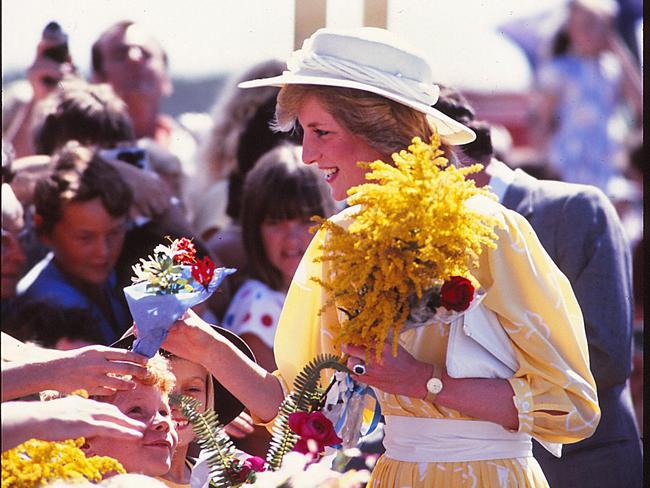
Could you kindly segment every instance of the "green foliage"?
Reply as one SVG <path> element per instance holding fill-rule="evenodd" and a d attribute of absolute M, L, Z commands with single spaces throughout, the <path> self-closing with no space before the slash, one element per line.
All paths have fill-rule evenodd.
<path fill-rule="evenodd" d="M 271 443 L 266 460 L 269 469 L 275 471 L 279 469 L 284 455 L 290 452 L 298 440 L 298 435 L 291 431 L 288 424 L 289 415 L 296 412 L 310 412 L 319 408 L 326 392 L 319 384 L 320 376 L 323 369 L 334 369 L 340 371 L 348 371 L 337 356 L 330 354 L 324 354 L 316 357 L 303 368 L 296 378 L 292 392 L 285 398 L 280 407 L 278 416 L 273 426 Z M 210 409 L 203 413 L 197 412 L 201 404 L 196 400 L 185 395 L 171 394 L 170 399 L 171 403 L 180 406 L 184 416 L 191 424 L 200 446 L 209 454 L 208 463 L 211 478 L 217 488 L 227 488 L 239 486 L 241 482 L 238 476 L 238 463 L 235 457 L 235 447 L 220 423 L 217 414 Z"/>
<path fill-rule="evenodd" d="M 186 419 L 191 423 L 193 431 L 201 448 L 209 454 L 207 461 L 210 471 L 210 477 L 215 487 L 219 488 L 228 488 L 239 485 L 239 478 L 234 468 L 236 448 L 220 422 L 216 413 L 212 410 L 208 410 L 203 413 L 198 412 L 201 403 L 187 395 L 170 395 L 170 402 L 179 405 Z"/>
<path fill-rule="evenodd" d="M 147 259 L 140 258 L 140 263 L 133 265 L 132 269 L 135 275 L 132 280 L 135 284 L 143 281 L 147 282 L 146 292 L 163 295 L 168 294 L 175 294 L 183 292 L 191 292 L 194 290 L 192 286 L 191 281 L 183 276 L 183 266 L 174 260 L 174 255 L 179 252 L 174 249 L 177 241 L 172 241 L 172 247 L 167 246 L 160 244 L 154 250 L 153 255 L 149 255 Z"/>
<path fill-rule="evenodd" d="M 288 421 L 289 415 L 296 412 L 309 412 L 318 409 L 325 393 L 324 389 L 320 388 L 319 383 L 321 371 L 328 368 L 340 371 L 347 371 L 346 366 L 342 364 L 337 356 L 330 354 L 324 354 L 316 357 L 303 368 L 294 381 L 294 388 L 281 404 L 278 415 L 272 429 L 272 438 L 266 460 L 271 470 L 278 470 L 281 464 L 283 456 L 292 450 L 298 440 L 298 436 L 289 429 Z"/>

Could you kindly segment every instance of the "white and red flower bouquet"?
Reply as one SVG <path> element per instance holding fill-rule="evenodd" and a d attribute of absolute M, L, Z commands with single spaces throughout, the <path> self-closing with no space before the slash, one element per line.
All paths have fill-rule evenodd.
<path fill-rule="evenodd" d="M 208 256 L 199 259 L 194 245 L 189 238 L 170 240 L 170 246 L 159 244 L 146 260 L 141 258 L 140 263 L 133 266 L 135 275 L 132 279 L 134 284 L 124 289 L 128 306 L 137 327 L 137 337 L 132 350 L 151 358 L 159 349 L 167 334 L 169 327 L 185 313 L 187 309 L 204 301 L 217 289 L 225 277 L 233 273 L 236 269 L 218 268 Z"/>

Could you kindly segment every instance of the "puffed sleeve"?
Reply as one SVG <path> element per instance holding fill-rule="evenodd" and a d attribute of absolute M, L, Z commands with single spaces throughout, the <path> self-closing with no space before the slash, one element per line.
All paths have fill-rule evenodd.
<path fill-rule="evenodd" d="M 320 333 L 320 319 L 319 312 L 322 306 L 321 288 L 319 284 L 311 280 L 312 276 L 321 277 L 321 263 L 315 263 L 314 258 L 320 254 L 320 250 L 324 237 L 324 230 L 319 230 L 308 247 L 297 269 L 291 284 L 281 313 L 278 322 L 274 344 L 274 353 L 279 375 L 290 389 L 296 376 L 306 364 L 321 352 Z"/>
<path fill-rule="evenodd" d="M 326 241 L 328 233 L 321 228 L 313 238 L 297 269 L 289 289 L 278 322 L 274 346 L 274 353 L 279 375 L 291 389 L 295 378 L 306 364 L 321 353 L 339 354 L 340 352 L 333 344 L 333 336 L 332 331 L 337 329 L 339 325 L 335 308 L 331 305 L 321 312 L 326 300 L 326 293 L 318 283 L 312 280 L 312 277 L 325 279 L 328 264 L 314 260 L 322 254 L 322 246 Z M 353 214 L 357 211 L 357 207 L 349 207 L 331 218 L 336 224 L 346 227 L 351 223 Z M 320 381 L 328 381 L 333 372 L 325 370 Z"/>
<path fill-rule="evenodd" d="M 519 431 L 528 433 L 540 440 L 559 443 L 576 442 L 592 435 L 600 418 L 595 382 L 589 367 L 588 349 L 582 314 L 569 282 L 544 250 L 530 225 L 522 216 L 497 204 L 492 204 L 503 225 L 498 231 L 497 249 L 489 249 L 481 255 L 479 268 L 474 273 L 487 292 L 484 305 L 495 312 L 513 344 L 520 368 L 509 381 L 515 393 L 514 401 L 519 417 Z"/>

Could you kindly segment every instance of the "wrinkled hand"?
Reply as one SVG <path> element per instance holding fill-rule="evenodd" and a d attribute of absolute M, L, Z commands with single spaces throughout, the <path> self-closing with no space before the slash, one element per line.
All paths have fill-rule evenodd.
<path fill-rule="evenodd" d="M 254 425 L 251 417 L 246 412 L 242 412 L 241 414 L 225 426 L 225 430 L 228 435 L 235 438 L 240 439 L 245 437 L 250 434 L 254 431 Z"/>
<path fill-rule="evenodd" d="M 188 360 L 196 362 L 198 357 L 199 358 L 209 355 L 210 345 L 215 340 L 220 341 L 225 340 L 206 322 L 190 308 L 186 313 L 170 327 L 166 338 L 161 347 L 166 350 L 175 355 Z"/>
<path fill-rule="evenodd" d="M 144 378 L 147 372 L 145 365 L 147 361 L 146 357 L 130 351 L 102 346 L 94 345 L 67 351 L 51 351 L 51 367 L 53 388 L 63 392 L 69 392 L 79 389 L 84 389 L 91 395 L 111 395 L 117 390 L 127 390 L 135 388 L 135 383 L 131 380 L 109 376 L 109 374 L 122 375 L 128 375 L 138 378 Z"/>
<path fill-rule="evenodd" d="M 3 402 L 3 450 L 14 446 L 30 438 L 35 438 L 48 441 L 60 441 L 68 439 L 100 437 L 109 437 L 124 441 L 132 441 L 141 439 L 146 428 L 144 423 L 130 418 L 124 414 L 114 405 L 74 396 L 44 402 Z M 7 441 L 13 445 L 5 445 L 5 427 L 14 427 L 14 432 Z"/>
<path fill-rule="evenodd" d="M 392 345 L 387 341 L 383 346 L 379 362 L 375 358 L 375 350 L 353 345 L 342 345 L 342 351 L 349 355 L 347 366 L 351 371 L 355 364 L 365 363 L 366 371 L 365 375 L 358 375 L 351 372 L 351 377 L 357 381 L 377 388 L 387 393 L 402 395 L 423 399 L 426 394 L 426 382 L 432 375 L 432 366 L 417 360 L 400 345 L 395 358 L 392 354 Z"/>

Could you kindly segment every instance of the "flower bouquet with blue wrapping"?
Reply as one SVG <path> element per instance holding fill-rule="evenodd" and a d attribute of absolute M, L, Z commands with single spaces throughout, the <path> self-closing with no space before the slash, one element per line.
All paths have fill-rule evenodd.
<path fill-rule="evenodd" d="M 141 258 L 140 263 L 133 266 L 135 275 L 132 279 L 134 284 L 124 289 L 128 306 L 137 327 L 137 337 L 133 346 L 133 351 L 151 357 L 157 352 L 165 338 L 171 325 L 183 315 L 187 309 L 204 301 L 216 290 L 226 276 L 233 273 L 235 269 L 217 268 L 209 257 L 197 258 L 195 246 L 190 239 L 184 238 L 173 240 L 170 239 L 170 246 L 160 244 L 146 260 Z"/>

